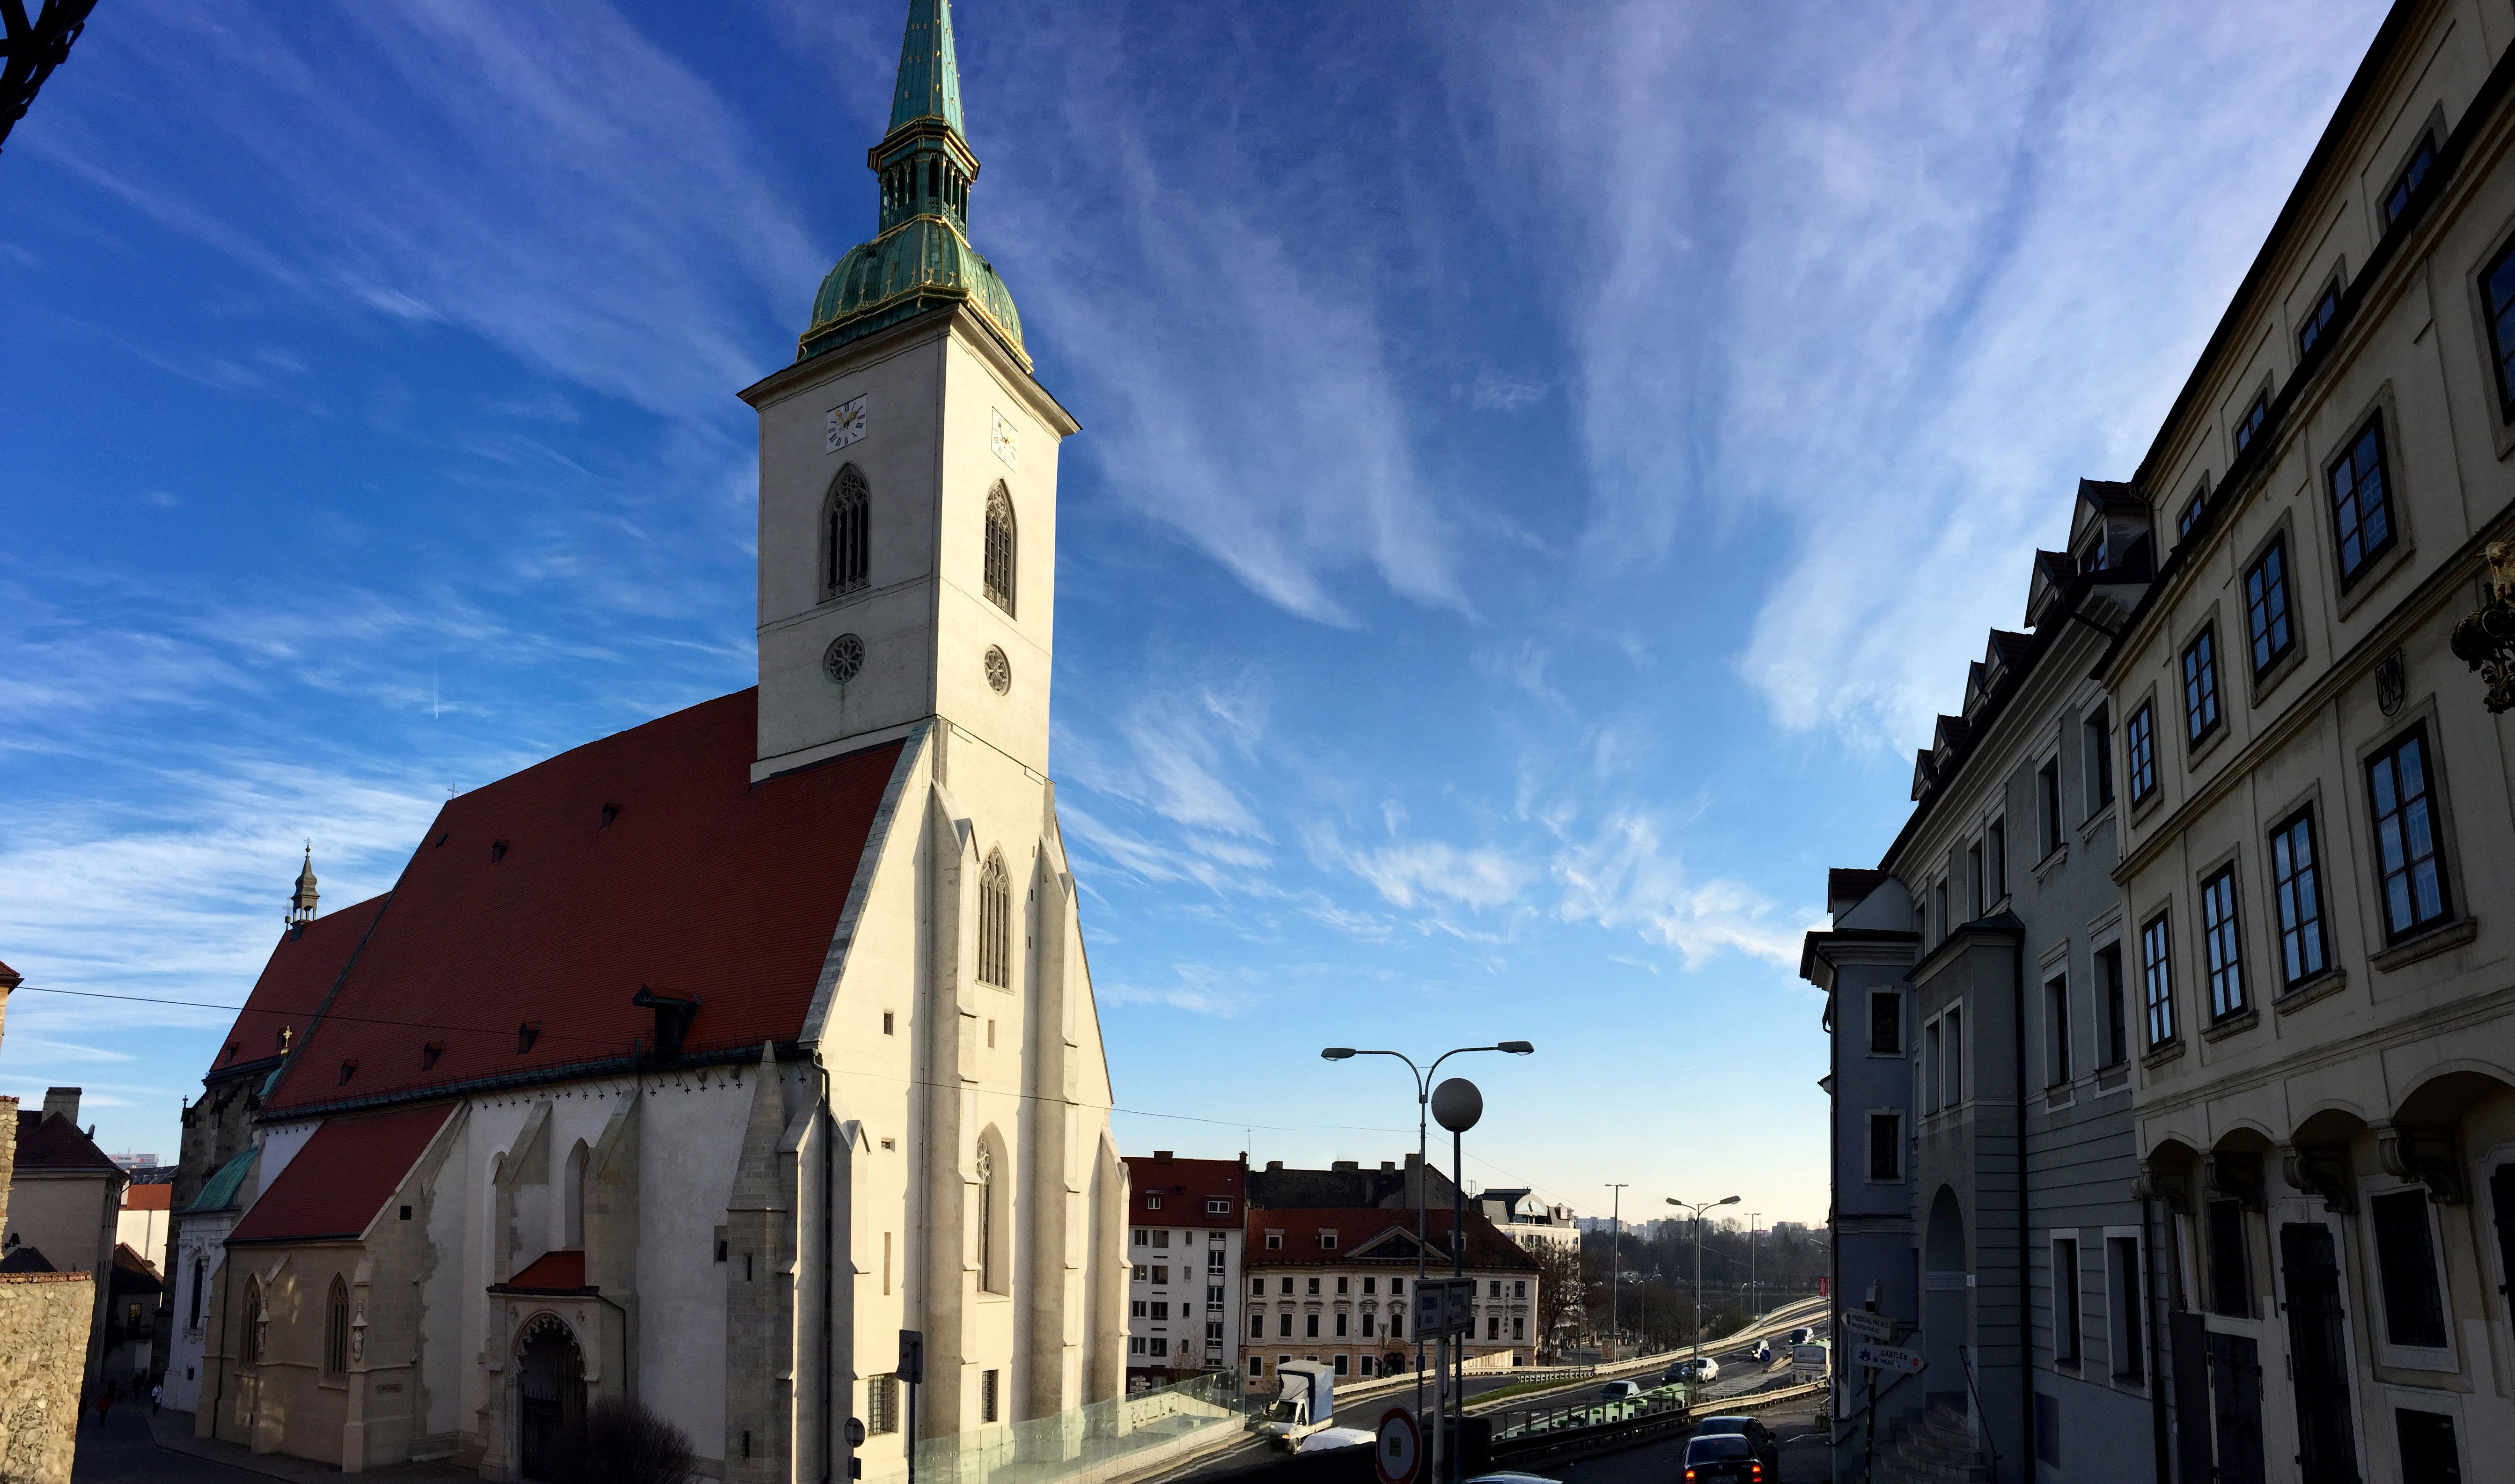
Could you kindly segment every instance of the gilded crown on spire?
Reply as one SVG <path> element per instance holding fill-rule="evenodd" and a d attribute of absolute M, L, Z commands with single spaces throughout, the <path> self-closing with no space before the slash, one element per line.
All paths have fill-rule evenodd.
<path fill-rule="evenodd" d="M 889 122 L 882 141 L 868 152 L 868 164 L 881 183 L 877 237 L 851 250 L 825 278 L 815 299 L 811 324 L 799 341 L 799 362 L 949 304 L 966 303 L 1027 370 L 1018 312 L 994 268 L 970 246 L 967 237 L 969 193 L 980 167 L 964 134 L 957 58 L 948 0 L 911 0 Z"/>

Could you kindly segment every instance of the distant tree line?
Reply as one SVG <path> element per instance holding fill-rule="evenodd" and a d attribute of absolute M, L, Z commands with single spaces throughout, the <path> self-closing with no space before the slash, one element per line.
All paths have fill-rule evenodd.
<path fill-rule="evenodd" d="M 1692 1342 L 1696 1309 L 1693 1288 L 1695 1246 L 1691 1222 L 1666 1221 L 1654 1239 L 1628 1228 L 1619 1249 L 1609 1232 L 1585 1233 L 1575 1268 L 1570 1252 L 1542 1274 L 1543 1329 L 1565 1345 L 1590 1346 L 1609 1332 L 1611 1314 L 1624 1335 L 1648 1350 L 1666 1350 Z M 1752 1241 L 1744 1222 L 1725 1220 L 1706 1223 L 1702 1247 L 1704 1333 L 1709 1337 L 1734 1332 L 1753 1313 L 1812 1294 L 1830 1267 L 1830 1231 L 1792 1225 L 1755 1232 Z M 1609 1280 L 1611 1253 L 1623 1276 L 1611 1306 Z"/>

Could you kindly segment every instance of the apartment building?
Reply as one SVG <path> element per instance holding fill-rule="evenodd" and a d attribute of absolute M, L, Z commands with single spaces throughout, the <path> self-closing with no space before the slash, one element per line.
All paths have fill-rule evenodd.
<path fill-rule="evenodd" d="M 1266 1384 L 1282 1362 L 1330 1361 L 1337 1377 L 1371 1378 L 1404 1371 L 1420 1363 L 1420 1353 L 1407 1335 L 1407 1296 L 1421 1266 L 1432 1276 L 1450 1276 L 1452 1211 L 1426 1212 L 1424 1244 L 1418 1245 L 1413 1212 L 1373 1207 L 1253 1210 L 1247 1223 L 1245 1295 L 1248 1314 L 1240 1347 L 1244 1378 L 1253 1388 Z M 1464 1344 L 1468 1359 L 1507 1352 L 1513 1365 L 1534 1361 L 1538 1340 L 1538 1263 L 1534 1257 L 1472 1210 L 1465 1216 L 1464 1273 L 1478 1283 L 1473 1329 Z"/>
<path fill-rule="evenodd" d="M 1528 1188 L 1486 1188 L 1469 1197 L 1469 1204 L 1507 1238 L 1533 1253 L 1550 1248 L 1578 1252 L 1581 1234 L 1570 1206 L 1547 1203 Z"/>
<path fill-rule="evenodd" d="M 1242 1263 L 1248 1173 L 1244 1156 L 1236 1160 L 1179 1159 L 1171 1151 L 1156 1151 L 1151 1157 L 1127 1157 L 1131 1185 L 1128 1390 L 1140 1390 L 1227 1367 L 1235 1358 L 1234 1339 L 1240 1332 Z"/>
<path fill-rule="evenodd" d="M 1832 872 L 1828 889 L 1843 916 L 1835 931 L 1808 935 L 1810 977 L 1856 992 L 1834 1006 L 1836 1085 L 1872 1099 L 1839 1123 L 1857 1139 L 1850 1189 L 1862 1196 L 1862 1270 L 1836 1302 L 1862 1308 L 1880 1283 L 1877 1310 L 1911 1331 L 1897 1337 L 1928 1361 L 1919 1382 L 1895 1388 L 1873 1418 L 1865 1384 L 1838 1392 L 1837 1478 L 1876 1466 L 1872 1431 L 1882 1441 L 1933 1410 L 1939 1437 L 1964 1440 L 1982 1467 L 2000 1458 L 2068 1463 L 2072 1481 L 2152 1478 L 2152 1451 L 2121 1443 L 2147 1434 L 2152 1378 L 2142 1305 L 2147 1247 L 2136 1198 L 2130 1066 L 2135 1045 L 2124 978 L 2123 911 L 2113 878 L 2118 808 L 2108 694 L 2088 674 L 2155 569 L 2147 508 L 2127 485 L 2081 480 L 2064 551 L 2037 553 L 2029 574 L 2024 633 L 1992 632 L 1966 677 L 1959 713 L 1941 717 L 1913 772 L 1914 810 L 1876 872 Z M 1902 1110 L 1887 1083 L 1900 1077 L 1911 1091 Z M 1902 912 L 1909 930 L 1880 928 Z"/>
<path fill-rule="evenodd" d="M 2515 1339 L 2504 1290 L 2515 1257 L 2515 830 L 2510 830 L 2510 726 L 2471 669 L 2453 642 L 2456 624 L 2489 598 L 2489 548 L 2515 531 L 2515 17 L 2502 5 L 2406 0 L 2392 8 L 2256 258 L 2133 476 L 2166 548 L 2153 587 L 2098 668 L 2121 721 L 2124 959 L 2139 1004 L 2138 1153 L 2171 1256 L 2164 1280 L 2173 1470 L 2183 1479 L 2283 1476 L 2325 1482 L 2478 1476 L 2515 1444 Z"/>

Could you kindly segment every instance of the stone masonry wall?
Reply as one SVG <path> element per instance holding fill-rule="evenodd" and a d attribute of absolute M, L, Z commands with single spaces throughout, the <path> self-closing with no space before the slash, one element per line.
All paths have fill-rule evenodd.
<path fill-rule="evenodd" d="M 82 1273 L 0 1274 L 0 1484 L 66 1484 L 71 1475 L 84 1365 L 95 1299 L 93 1279 Z M 14 1134 L 14 1107 L 8 1122 Z"/>

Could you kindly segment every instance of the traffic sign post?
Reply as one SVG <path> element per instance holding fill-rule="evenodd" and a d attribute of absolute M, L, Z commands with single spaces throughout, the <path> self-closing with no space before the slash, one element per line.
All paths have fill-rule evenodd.
<path fill-rule="evenodd" d="M 1853 1339 L 1884 1343 L 1893 1340 L 1896 1322 L 1885 1315 L 1867 1310 L 1845 1310 L 1839 1316 L 1839 1324 L 1843 1331 Z"/>
<path fill-rule="evenodd" d="M 1374 1469 L 1381 1484 L 1414 1484 L 1421 1456 L 1420 1427 L 1413 1411 L 1402 1407 L 1392 1407 L 1385 1412 L 1379 1422 Z"/>
<path fill-rule="evenodd" d="M 1908 1375 L 1917 1375 L 1925 1368 L 1925 1361 L 1917 1351 L 1865 1341 L 1852 1346 L 1852 1357 L 1855 1363 L 1876 1370 L 1886 1370 Z"/>

